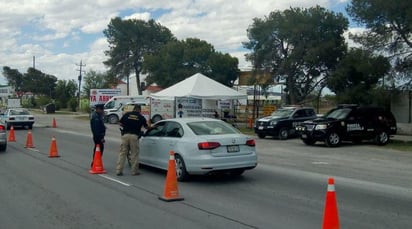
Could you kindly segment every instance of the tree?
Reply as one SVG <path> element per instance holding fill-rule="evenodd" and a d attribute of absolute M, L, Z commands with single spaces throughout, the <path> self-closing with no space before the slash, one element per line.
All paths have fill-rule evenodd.
<path fill-rule="evenodd" d="M 148 54 L 155 53 L 166 43 L 175 39 L 169 29 L 156 22 L 153 20 L 146 21 L 134 19 L 123 20 L 118 17 L 111 19 L 107 29 L 104 30 L 104 33 L 107 38 L 109 45 L 109 50 L 104 53 L 110 58 L 103 63 L 109 67 L 110 67 L 110 72 L 115 75 L 120 79 L 127 77 L 128 82 L 130 73 L 135 72 L 137 87 L 139 95 L 142 95 L 142 90 L 139 76 L 141 72 L 144 61 L 144 56 Z"/>
<path fill-rule="evenodd" d="M 58 78 L 52 75 L 46 74 L 34 68 L 28 68 L 27 73 L 24 74 L 23 80 L 22 91 L 29 92 L 31 92 L 36 95 L 43 95 L 51 97 L 53 97 L 55 90 L 57 79 Z"/>
<path fill-rule="evenodd" d="M 149 74 L 146 79 L 148 84 L 155 83 L 162 87 L 168 87 L 196 73 L 202 73 L 217 81 L 229 86 L 232 86 L 233 82 L 237 77 L 239 72 L 238 67 L 238 59 L 232 57 L 228 54 L 223 54 L 219 52 L 216 52 L 213 46 L 205 41 L 195 38 L 189 38 L 185 40 L 170 42 L 161 48 L 158 53 L 145 56 L 144 72 Z"/>
<path fill-rule="evenodd" d="M 71 98 L 75 97 L 78 87 L 76 81 L 72 79 L 73 80 L 59 80 L 57 81 L 56 92 L 56 101 L 61 108 L 67 108 L 68 102 L 69 102 Z"/>
<path fill-rule="evenodd" d="M 4 66 L 3 69 L 3 74 L 7 80 L 10 86 L 14 87 L 16 92 L 18 92 L 22 89 L 23 83 L 23 77 L 25 76 L 16 69 L 11 69 L 10 67 L 6 66 Z"/>
<path fill-rule="evenodd" d="M 352 0 L 347 9 L 348 13 L 355 21 L 366 26 L 367 31 L 359 35 L 351 35 L 351 38 L 363 45 L 368 49 L 372 51 L 378 51 L 382 53 L 387 53 L 398 72 L 412 72 L 412 1 L 408 0 L 396 0 L 392 1 L 378 0 Z M 412 82 L 412 77 L 408 74 L 410 82 Z"/>
<path fill-rule="evenodd" d="M 247 30 L 249 41 L 244 43 L 244 47 L 253 51 L 245 56 L 251 61 L 253 65 L 254 71 L 270 71 L 274 77 L 270 81 L 285 81 L 287 94 L 287 103 L 295 104 L 302 101 L 323 82 L 334 68 L 347 49 L 343 33 L 348 28 L 348 20 L 340 13 L 334 13 L 318 6 L 306 9 L 298 8 L 291 8 L 284 11 L 275 11 L 270 13 L 269 16 L 262 18 L 255 18 L 252 25 Z"/>
<path fill-rule="evenodd" d="M 112 86 L 116 86 L 118 82 L 118 79 L 112 75 L 111 76 L 108 72 L 104 73 L 100 73 L 93 70 L 87 71 L 83 79 L 84 81 L 82 89 L 84 94 L 88 96 L 86 97 L 90 97 L 90 89 L 94 89 L 111 88 Z"/>
<path fill-rule="evenodd" d="M 374 102 L 374 97 L 376 85 L 389 71 L 391 66 L 387 58 L 380 56 L 375 56 L 369 51 L 358 49 L 351 49 L 342 60 L 337 67 L 336 71 L 328 78 L 327 82 L 328 88 L 336 94 L 338 102 L 343 103 L 370 104 Z"/>

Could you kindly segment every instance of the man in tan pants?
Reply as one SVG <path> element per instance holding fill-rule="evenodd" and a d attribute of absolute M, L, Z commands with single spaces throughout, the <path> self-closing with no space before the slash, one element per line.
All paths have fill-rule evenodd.
<path fill-rule="evenodd" d="M 116 168 L 116 176 L 123 176 L 123 169 L 126 156 L 130 150 L 130 157 L 132 166 L 131 167 L 131 175 L 139 175 L 140 173 L 138 170 L 138 161 L 139 145 L 138 140 L 141 133 L 141 128 L 144 127 L 147 129 L 148 127 L 145 117 L 140 114 L 141 109 L 140 105 L 135 105 L 134 110 L 123 115 L 120 121 L 120 125 L 123 127 L 123 131 L 121 139 L 121 143 L 119 155 Z"/>

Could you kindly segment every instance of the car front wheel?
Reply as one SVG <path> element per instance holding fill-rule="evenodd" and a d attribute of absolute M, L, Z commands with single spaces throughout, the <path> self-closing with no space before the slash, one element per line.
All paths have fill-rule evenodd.
<path fill-rule="evenodd" d="M 119 118 L 115 115 L 110 115 L 108 118 L 109 123 L 112 124 L 117 124 L 119 120 Z"/>
<path fill-rule="evenodd" d="M 180 181 L 185 181 L 189 178 L 189 174 L 187 172 L 185 164 L 183 159 L 180 155 L 176 154 L 175 154 L 176 172 L 177 180 Z"/>
<path fill-rule="evenodd" d="M 378 145 L 385 145 L 389 143 L 389 136 L 387 132 L 385 131 L 379 131 L 375 138 L 375 143 Z"/>
<path fill-rule="evenodd" d="M 288 139 L 289 135 L 289 130 L 286 128 L 281 128 L 279 132 L 279 138 L 280 140 L 284 140 Z"/>
<path fill-rule="evenodd" d="M 336 133 L 336 132 L 332 132 L 328 134 L 326 139 L 325 142 L 327 146 L 332 147 L 336 147 L 340 145 L 341 141 L 339 134 Z"/>

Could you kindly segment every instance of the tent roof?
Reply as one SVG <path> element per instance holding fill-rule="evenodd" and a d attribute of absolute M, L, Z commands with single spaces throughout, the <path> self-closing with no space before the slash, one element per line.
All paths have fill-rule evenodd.
<path fill-rule="evenodd" d="M 247 94 L 242 94 L 237 91 L 230 88 L 216 81 L 215 81 L 200 73 L 198 73 L 165 89 L 159 92 L 151 94 L 151 98 L 162 99 L 173 99 L 176 97 L 189 97 L 201 99 L 247 99 Z"/>

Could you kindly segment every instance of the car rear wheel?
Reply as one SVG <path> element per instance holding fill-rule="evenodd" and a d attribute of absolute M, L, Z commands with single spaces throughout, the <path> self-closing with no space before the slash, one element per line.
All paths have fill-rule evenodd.
<path fill-rule="evenodd" d="M 306 139 L 302 139 L 303 142 L 307 145 L 314 145 L 316 141 L 316 140 L 308 138 Z"/>
<path fill-rule="evenodd" d="M 258 137 L 262 139 L 266 137 L 266 135 L 264 134 L 258 134 Z"/>
<path fill-rule="evenodd" d="M 390 140 L 388 133 L 385 131 L 379 131 L 375 138 L 375 143 L 378 145 L 385 145 L 389 143 L 389 138 Z"/>
<path fill-rule="evenodd" d="M 327 146 L 331 147 L 335 147 L 339 146 L 341 142 L 341 138 L 340 138 L 339 134 L 336 133 L 336 132 L 332 132 L 328 134 L 326 139 L 325 142 Z"/>
<path fill-rule="evenodd" d="M 187 172 L 185 164 L 183 159 L 180 155 L 176 154 L 175 154 L 176 172 L 177 180 L 180 181 L 185 181 L 189 178 L 189 174 Z"/>
<path fill-rule="evenodd" d="M 119 120 L 120 119 L 116 116 L 118 115 L 110 115 L 108 118 L 108 120 L 110 124 L 117 124 Z"/>
<path fill-rule="evenodd" d="M 284 140 L 288 139 L 289 137 L 289 130 L 286 128 L 281 128 L 279 132 L 279 139 Z"/>

